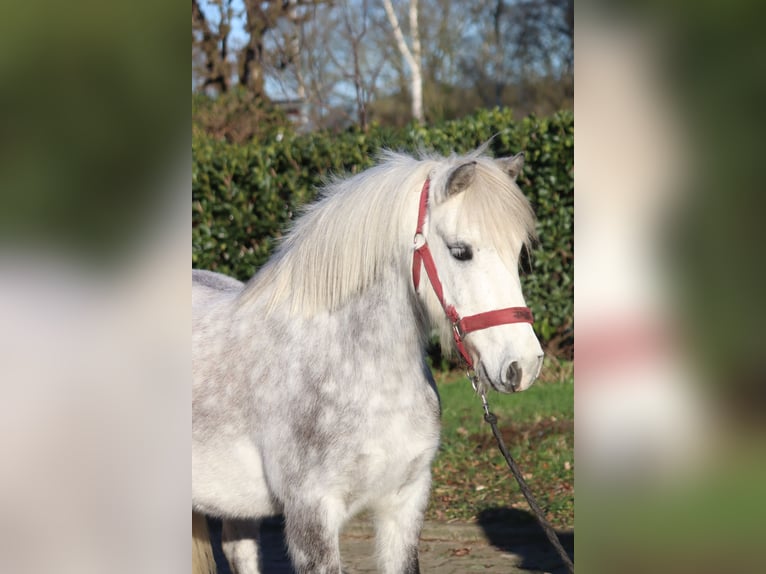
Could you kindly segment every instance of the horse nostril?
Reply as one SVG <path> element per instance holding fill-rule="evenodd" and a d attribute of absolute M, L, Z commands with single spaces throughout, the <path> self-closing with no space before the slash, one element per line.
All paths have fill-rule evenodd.
<path fill-rule="evenodd" d="M 522 369 L 518 361 L 512 361 L 508 368 L 507 373 L 507 383 L 515 389 L 519 384 L 521 379 Z"/>

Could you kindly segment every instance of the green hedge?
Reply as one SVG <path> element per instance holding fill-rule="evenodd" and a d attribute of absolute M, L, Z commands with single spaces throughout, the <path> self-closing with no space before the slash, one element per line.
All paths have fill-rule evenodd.
<path fill-rule="evenodd" d="M 367 133 L 350 131 L 339 134 L 319 133 L 299 135 L 287 132 L 279 138 L 242 145 L 233 145 L 194 133 L 192 143 L 193 167 L 193 267 L 216 270 L 246 280 L 265 262 L 298 208 L 315 197 L 317 187 L 330 174 L 356 173 L 371 166 L 378 151 L 383 148 L 412 152 L 422 149 L 446 154 L 468 152 L 491 138 L 490 151 L 496 158 L 525 150 L 527 162 L 519 184 L 532 203 L 538 219 L 539 244 L 533 249 L 522 280 L 527 300 L 536 318 L 536 330 L 553 352 L 570 346 L 573 323 L 573 155 L 574 122 L 572 113 L 562 111 L 549 118 L 530 117 L 514 122 L 508 109 L 481 110 L 470 117 L 429 127 L 413 126 L 398 130 L 374 128 Z"/>

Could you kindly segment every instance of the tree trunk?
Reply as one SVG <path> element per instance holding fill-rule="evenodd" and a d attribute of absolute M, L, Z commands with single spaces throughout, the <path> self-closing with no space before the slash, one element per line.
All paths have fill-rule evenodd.
<path fill-rule="evenodd" d="M 226 38 L 213 33 L 205 17 L 196 0 L 192 0 L 192 27 L 200 32 L 202 37 L 198 44 L 205 58 L 203 87 L 212 86 L 217 86 L 219 93 L 225 93 L 229 87 L 229 79 L 226 72 L 225 52 L 226 48 Z M 221 43 L 221 48 L 219 51 L 219 43 Z"/>
<path fill-rule="evenodd" d="M 244 86 L 252 97 L 264 97 L 264 37 L 266 33 L 272 26 L 272 11 L 275 17 L 282 9 L 282 4 L 269 3 L 265 12 L 262 8 L 258 0 L 245 0 L 246 22 L 245 26 L 248 34 L 248 41 L 242 57 L 240 69 L 240 84 Z"/>
<path fill-rule="evenodd" d="M 410 24 L 410 33 L 412 37 L 413 51 L 413 59 L 416 65 L 412 68 L 412 110 L 413 116 L 420 124 L 424 123 L 423 98 L 422 61 L 421 47 L 418 20 L 418 0 L 410 0 L 409 16 Z"/>
<path fill-rule="evenodd" d="M 394 34 L 398 49 L 407 63 L 411 73 L 412 116 L 418 123 L 424 123 L 421 49 L 418 28 L 418 21 L 417 14 L 418 4 L 417 0 L 410 0 L 409 15 L 413 46 L 413 51 L 410 50 L 406 42 L 394 10 L 391 0 L 383 0 L 385 10 Z"/>

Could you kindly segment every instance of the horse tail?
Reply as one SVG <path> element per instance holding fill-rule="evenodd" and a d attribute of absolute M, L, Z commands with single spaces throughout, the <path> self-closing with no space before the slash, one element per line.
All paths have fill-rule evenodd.
<path fill-rule="evenodd" d="M 215 574 L 217 573 L 206 517 L 202 514 L 192 511 L 192 574 Z"/>

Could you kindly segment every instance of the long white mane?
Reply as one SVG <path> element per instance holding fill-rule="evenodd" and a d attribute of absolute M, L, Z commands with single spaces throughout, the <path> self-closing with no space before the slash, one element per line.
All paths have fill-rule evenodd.
<path fill-rule="evenodd" d="M 470 154 L 446 158 L 424 155 L 420 158 L 392 152 L 384 152 L 376 166 L 346 179 L 338 178 L 328 183 L 320 193 L 320 200 L 308 206 L 282 241 L 274 255 L 248 283 L 240 297 L 240 304 L 245 305 L 264 294 L 268 297 L 269 310 L 286 303 L 292 312 L 310 316 L 323 311 L 333 311 L 374 283 L 385 270 L 398 267 L 406 273 L 411 263 L 412 241 L 417 220 L 417 201 L 425 179 L 431 177 L 431 188 L 437 203 L 443 199 L 445 182 L 450 169 L 469 161 L 477 161 L 477 179 L 465 193 L 460 221 L 480 229 L 514 265 L 520 246 L 534 236 L 535 220 L 530 205 L 517 186 L 492 158 L 483 156 L 481 148 Z"/>

